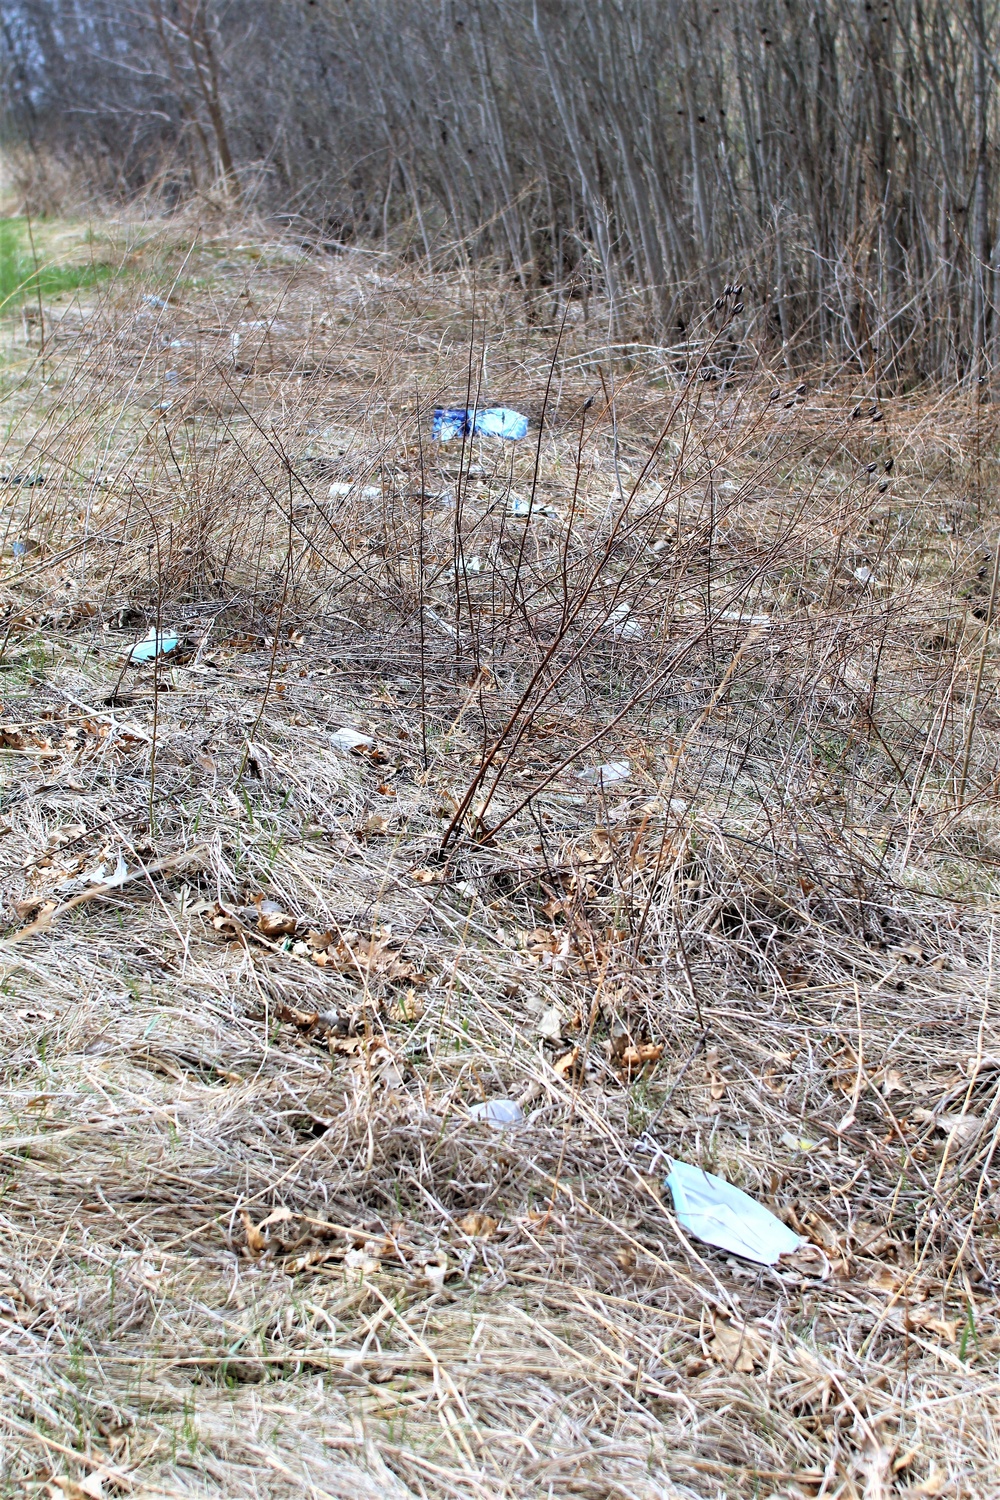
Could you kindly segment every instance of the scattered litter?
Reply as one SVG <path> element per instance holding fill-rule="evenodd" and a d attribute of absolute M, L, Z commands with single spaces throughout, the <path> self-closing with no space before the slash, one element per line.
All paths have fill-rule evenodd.
<path fill-rule="evenodd" d="M 553 506 L 537 501 L 533 502 L 521 496 L 512 495 L 510 499 L 510 514 L 517 518 L 541 517 L 558 518 L 558 512 Z"/>
<path fill-rule="evenodd" d="M 471 1106 L 469 1113 L 471 1118 L 487 1123 L 500 1130 L 522 1122 L 524 1118 L 523 1111 L 516 1101 L 501 1098 L 488 1100 Z"/>
<path fill-rule="evenodd" d="M 361 498 L 368 500 L 378 500 L 382 498 L 382 489 L 378 486 L 365 486 L 359 490 L 356 482 L 350 481 L 335 481 L 329 486 L 328 495 L 330 499 L 344 498 L 353 493 L 360 494 Z"/>
<path fill-rule="evenodd" d="M 20 559 L 39 551 L 41 546 L 40 542 L 31 538 L 15 540 L 12 544 L 11 549 L 12 556 Z"/>
<path fill-rule="evenodd" d="M 129 660 L 133 665 L 147 662 L 159 655 L 164 655 L 176 650 L 180 643 L 180 638 L 174 632 L 158 634 L 155 627 L 151 627 L 146 637 L 134 646 L 130 654 Z"/>
<path fill-rule="evenodd" d="M 616 638 L 620 640 L 634 640 L 643 638 L 645 634 L 645 629 L 641 622 L 632 615 L 627 605 L 623 603 L 617 606 L 610 614 L 607 622 Z"/>
<path fill-rule="evenodd" d="M 180 381 L 180 372 L 175 369 L 165 371 L 165 382 L 174 384 Z"/>
<path fill-rule="evenodd" d="M 0 484 L 5 485 L 25 487 L 37 487 L 45 484 L 45 475 L 40 473 L 36 474 L 28 474 L 14 473 L 0 476 Z"/>
<path fill-rule="evenodd" d="M 794 1253 L 803 1244 L 803 1240 L 765 1208 L 739 1189 L 696 1166 L 675 1160 L 665 1183 L 670 1190 L 678 1219 L 682 1226 L 704 1242 L 757 1263 L 775 1265 L 781 1256 Z"/>
<path fill-rule="evenodd" d="M 599 767 L 587 769 L 579 773 L 577 780 L 586 784 L 599 784 L 605 787 L 629 779 L 632 773 L 631 763 L 627 761 L 620 761 L 605 764 Z"/>
<path fill-rule="evenodd" d="M 156 295 L 152 294 L 143 294 L 142 299 L 144 304 L 162 311 L 168 307 L 168 302 Z"/>
<path fill-rule="evenodd" d="M 479 411 L 474 408 L 435 408 L 432 421 L 432 436 L 436 441 L 446 442 L 473 435 L 495 437 L 515 441 L 523 439 L 529 430 L 527 417 L 509 408 L 491 408 Z"/>
<path fill-rule="evenodd" d="M 356 750 L 369 748 L 374 745 L 374 739 L 349 727 L 343 727 L 335 732 L 331 737 L 331 748 L 338 751 L 351 752 Z"/>
<path fill-rule="evenodd" d="M 853 571 L 853 575 L 858 582 L 867 585 L 875 581 L 875 574 L 873 570 L 865 565 L 857 566 Z"/>

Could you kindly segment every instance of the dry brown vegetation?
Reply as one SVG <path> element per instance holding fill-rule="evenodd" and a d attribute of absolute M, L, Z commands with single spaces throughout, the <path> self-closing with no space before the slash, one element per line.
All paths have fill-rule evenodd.
<path fill-rule="evenodd" d="M 683 348 L 608 347 L 596 303 L 551 312 L 500 281 L 430 280 L 362 252 L 323 262 L 254 239 L 122 229 L 114 284 L 6 326 L 2 660 L 3 1082 L 0 1321 L 3 1494 L 162 1496 L 981 1496 L 998 1491 L 996 1219 L 1000 1109 L 995 963 L 998 660 L 993 634 L 997 410 L 961 392 L 884 400 L 832 378 L 803 389 L 776 375 L 749 342 L 723 367 L 728 308 L 708 312 Z M 701 1245 L 680 1230 L 662 1184 L 670 1156 L 711 1167 L 767 1204 L 813 1244 L 795 1265 L 764 1271 Z M 429 409 L 480 392 L 532 415 L 527 441 L 432 444 Z M 129 649 L 152 626 L 182 639 L 158 664 L 128 666 Z M 500 1132 L 472 1112 L 491 1097 L 519 1100 L 524 1121 Z M 372 737 L 354 752 L 331 743 L 343 726 Z M 629 777 L 603 785 L 594 768 L 624 761 Z"/>

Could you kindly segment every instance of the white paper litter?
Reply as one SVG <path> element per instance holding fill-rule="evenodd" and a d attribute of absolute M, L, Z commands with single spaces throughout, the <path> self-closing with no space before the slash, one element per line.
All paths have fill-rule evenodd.
<path fill-rule="evenodd" d="M 774 1265 L 782 1255 L 792 1254 L 805 1242 L 768 1210 L 746 1194 L 717 1176 L 690 1164 L 675 1160 L 665 1185 L 670 1189 L 677 1217 L 681 1225 L 700 1240 L 733 1254 L 760 1264 Z"/>

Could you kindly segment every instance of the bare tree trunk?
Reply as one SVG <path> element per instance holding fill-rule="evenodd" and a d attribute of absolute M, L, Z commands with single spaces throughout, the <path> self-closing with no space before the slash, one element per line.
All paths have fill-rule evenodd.
<path fill-rule="evenodd" d="M 972 217 L 973 360 L 971 373 L 976 377 L 985 373 L 986 352 L 993 297 L 989 213 L 988 80 L 986 29 L 982 0 L 968 0 L 969 22 L 973 40 L 973 140 L 975 160 Z"/>

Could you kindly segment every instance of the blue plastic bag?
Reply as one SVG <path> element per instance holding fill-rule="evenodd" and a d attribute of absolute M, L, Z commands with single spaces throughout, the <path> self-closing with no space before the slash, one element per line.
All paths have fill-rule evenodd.
<path fill-rule="evenodd" d="M 476 434 L 480 436 L 495 437 L 516 441 L 523 439 L 528 432 L 528 420 L 526 416 L 511 409 L 499 407 L 480 410 L 473 408 L 435 408 L 432 422 L 432 436 L 435 440 L 445 442 Z"/>
<path fill-rule="evenodd" d="M 436 408 L 433 415 L 432 426 L 432 436 L 434 440 L 445 442 L 469 436 L 471 432 L 470 418 L 471 414 L 466 408 Z"/>

